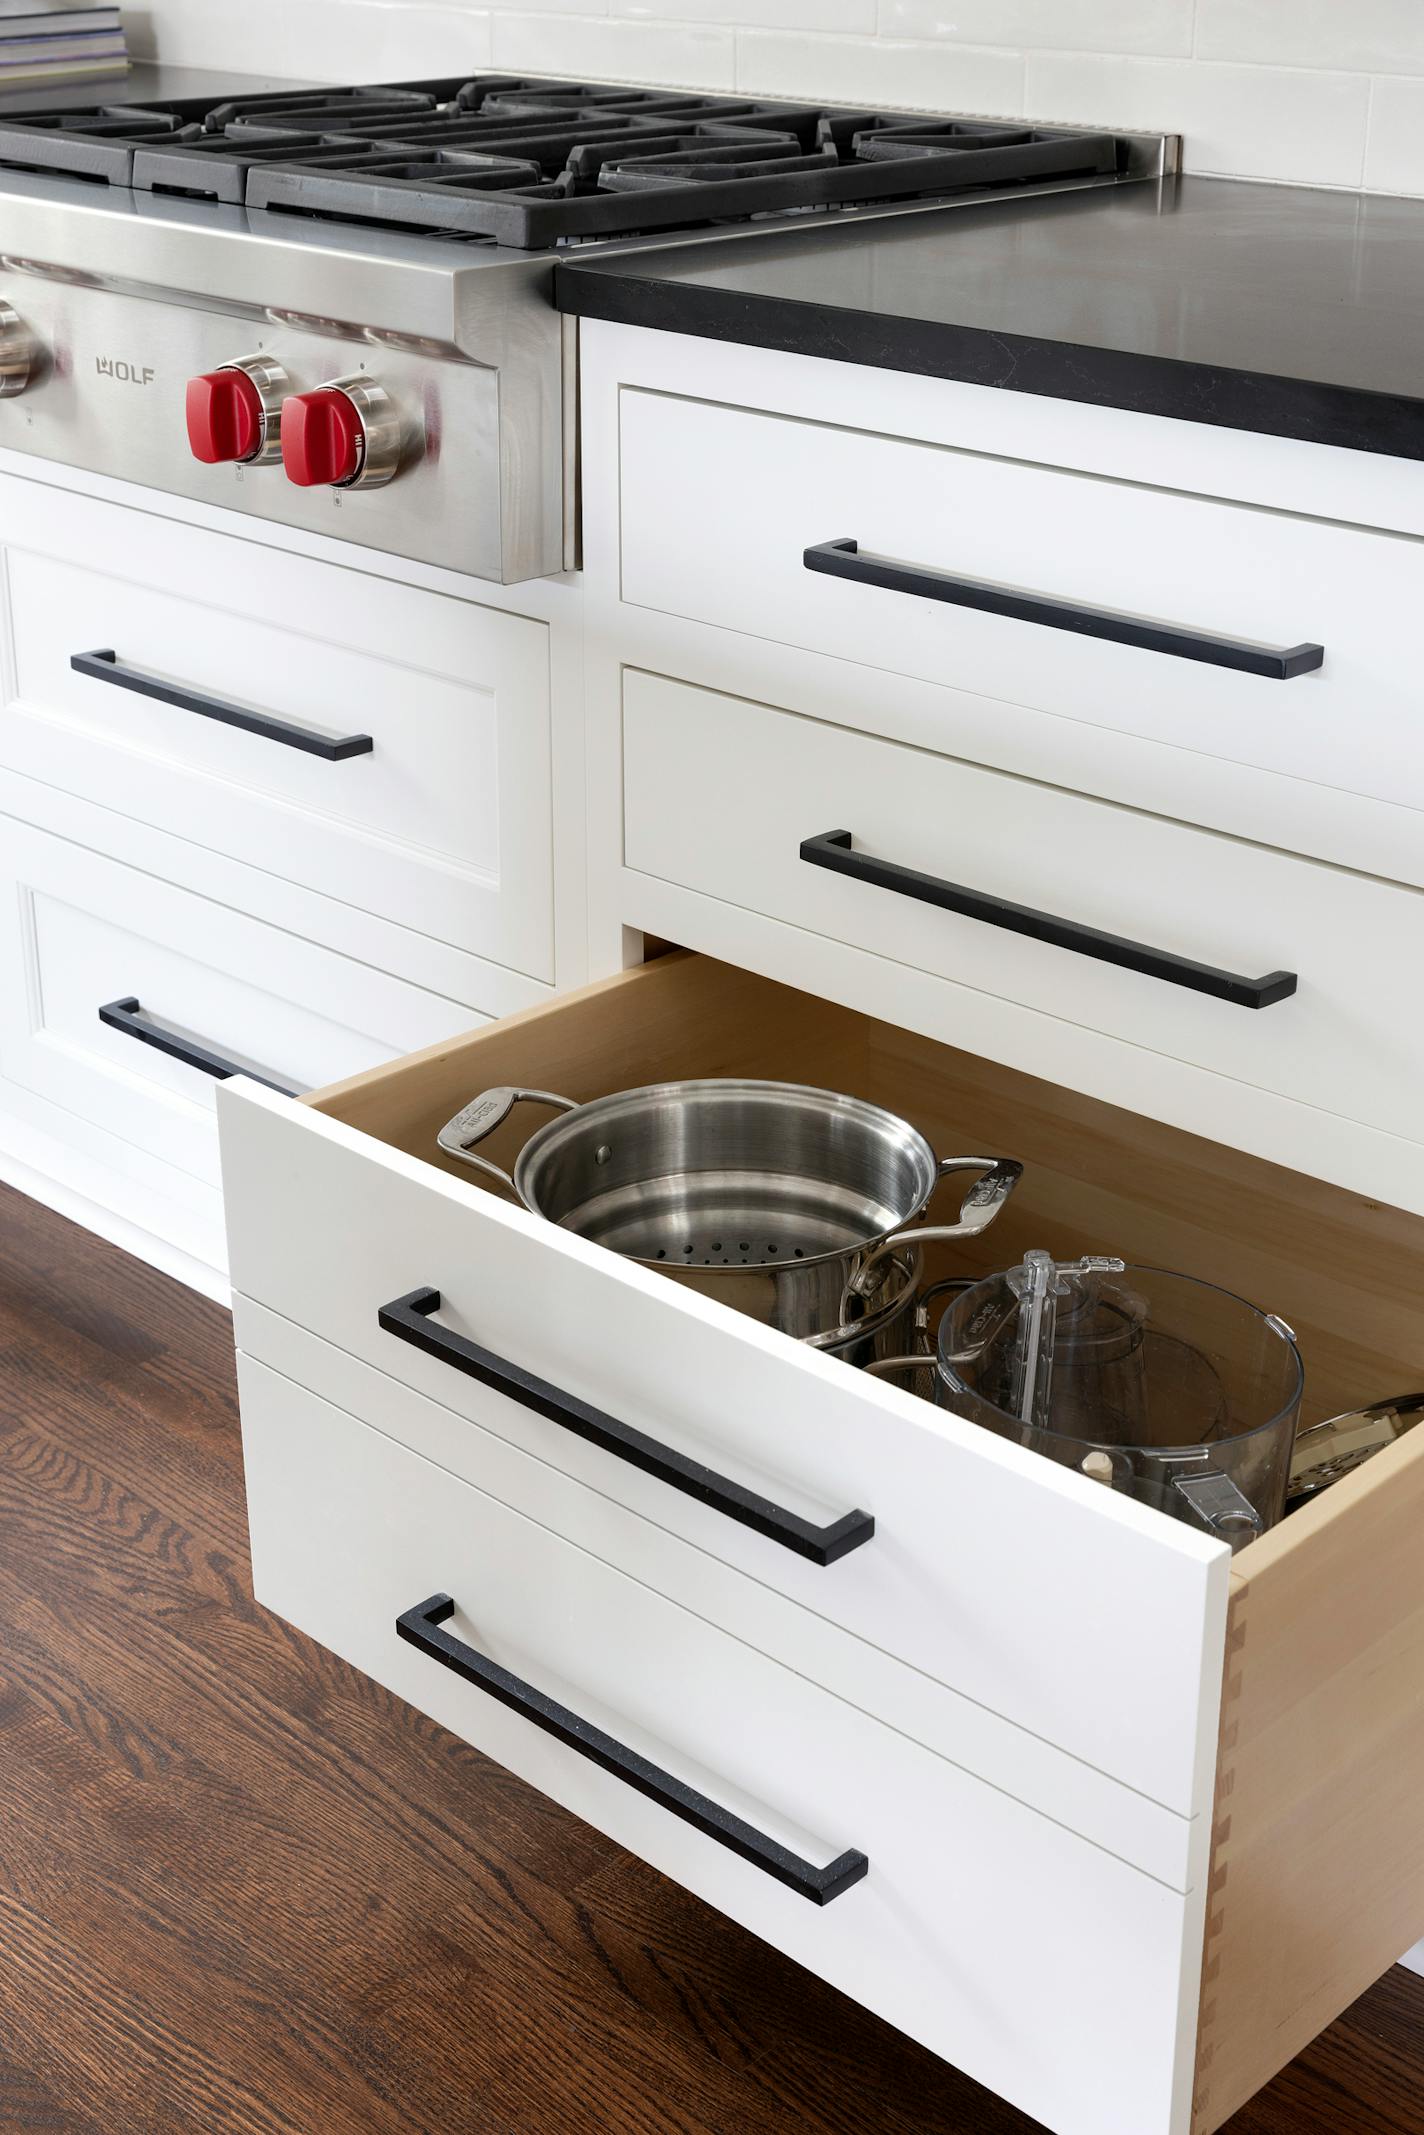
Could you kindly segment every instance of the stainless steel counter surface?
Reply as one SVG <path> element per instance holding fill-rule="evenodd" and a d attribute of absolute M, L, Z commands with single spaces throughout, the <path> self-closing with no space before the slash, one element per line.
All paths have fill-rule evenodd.
<path fill-rule="evenodd" d="M 0 93 L 0 111 L 11 113 L 52 110 L 114 102 L 136 102 L 206 96 L 218 99 L 229 94 L 250 94 L 308 86 L 309 82 L 277 75 L 168 66 L 149 62 L 136 62 L 127 72 L 101 77 L 87 76 L 79 82 L 54 81 Z"/>

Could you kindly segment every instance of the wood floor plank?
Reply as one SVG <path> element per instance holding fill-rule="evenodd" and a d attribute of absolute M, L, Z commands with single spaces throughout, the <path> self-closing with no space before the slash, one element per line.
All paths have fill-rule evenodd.
<path fill-rule="evenodd" d="M 0 2132 L 6 2135 L 780 2135 L 1035 2135 L 1035 2125 L 596 1834 L 252 1602 L 229 1320 L 217 1307 L 0 1187 Z M 1424 2135 L 1424 1980 L 1393 1972 L 1230 2124 L 1229 2135 Z"/>
<path fill-rule="evenodd" d="M 82 2115 L 65 2104 L 50 2085 L 9 2053 L 0 2048 L 0 2127 L 9 2135 L 102 2135 L 102 2129 L 86 2114 Z"/>
<path fill-rule="evenodd" d="M 643 1979 L 649 1998 L 660 1988 L 717 2054 L 729 2051 L 762 2102 L 767 2125 L 775 2124 L 778 2112 L 812 2135 L 860 2135 L 867 2127 L 885 2135 L 989 2135 L 1036 2127 L 929 2055 L 902 2034 L 728 1920 L 709 1913 L 700 1901 L 642 1862 L 627 1857 L 582 1893 L 593 1931 L 620 1974 Z"/>

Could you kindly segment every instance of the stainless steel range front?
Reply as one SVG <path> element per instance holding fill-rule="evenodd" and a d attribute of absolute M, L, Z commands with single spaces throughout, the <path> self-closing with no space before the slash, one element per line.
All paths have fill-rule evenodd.
<path fill-rule="evenodd" d="M 1170 170 L 1176 143 L 1149 137 L 493 77 L 197 103 L 101 106 L 0 122 L 0 446 L 504 583 L 558 572 L 574 563 L 574 343 L 551 303 L 552 264 L 572 246 L 650 244 L 998 197 L 1007 192 L 1117 183 Z"/>
<path fill-rule="evenodd" d="M 506 582 L 557 572 L 565 567 L 562 331 L 549 302 L 550 265 L 520 254 L 498 257 L 404 236 L 297 222 L 229 207 L 0 174 L 6 399 L 0 401 L 0 444 L 262 518 Z M 365 380 L 387 395 L 400 431 L 395 465 L 378 485 L 343 479 L 299 483 L 289 478 L 280 451 L 281 406 L 334 380 Z M 196 458 L 186 419 L 189 382 L 255 357 L 270 367 L 264 414 L 268 449 L 214 461 Z M 222 407 L 213 408 L 211 450 L 222 449 Z"/>

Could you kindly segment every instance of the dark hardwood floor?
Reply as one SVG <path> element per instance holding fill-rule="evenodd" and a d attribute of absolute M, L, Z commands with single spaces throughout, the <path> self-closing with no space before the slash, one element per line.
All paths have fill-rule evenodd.
<path fill-rule="evenodd" d="M 1032 2124 L 716 1915 L 254 1605 L 250 1600 L 229 1322 L 217 1308 L 0 1186 L 0 2128 L 72 2135 L 750 2135 L 797 2128 L 829 2135 L 1028 2135 Z M 1231 2135 L 1419 2135 L 1424 2129 L 1424 1979 L 1394 1971 L 1231 2125 Z"/>

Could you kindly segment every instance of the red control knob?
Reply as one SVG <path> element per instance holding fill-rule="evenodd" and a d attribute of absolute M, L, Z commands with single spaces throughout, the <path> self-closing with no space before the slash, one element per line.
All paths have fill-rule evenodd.
<path fill-rule="evenodd" d="M 288 479 L 302 486 L 339 485 L 351 480 L 361 466 L 366 439 L 359 411 L 345 392 L 333 387 L 287 397 L 283 405 L 281 425 L 281 453 Z"/>
<path fill-rule="evenodd" d="M 189 380 L 186 393 L 186 421 L 191 451 L 199 461 L 211 464 L 246 461 L 257 453 L 262 437 L 263 407 L 258 387 L 249 376 L 239 369 L 221 369 Z"/>

